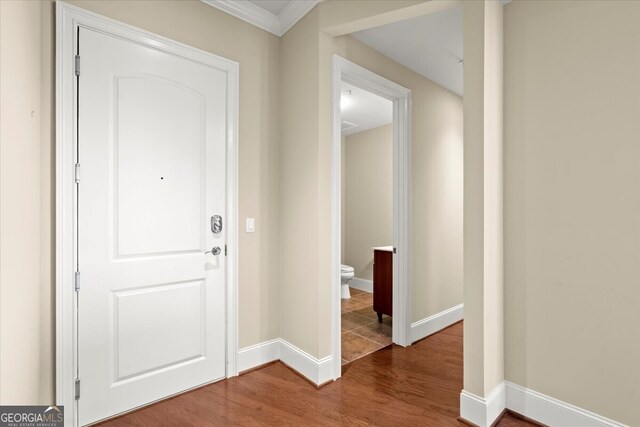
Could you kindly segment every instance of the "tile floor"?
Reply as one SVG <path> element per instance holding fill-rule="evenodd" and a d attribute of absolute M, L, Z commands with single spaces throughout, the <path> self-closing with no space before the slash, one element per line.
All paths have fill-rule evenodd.
<path fill-rule="evenodd" d="M 344 365 L 355 360 L 389 345 L 392 343 L 391 317 L 384 315 L 382 324 L 377 322 L 377 315 L 373 310 L 373 294 L 352 288 L 350 288 L 351 294 L 351 299 L 342 299 L 342 364 Z"/>

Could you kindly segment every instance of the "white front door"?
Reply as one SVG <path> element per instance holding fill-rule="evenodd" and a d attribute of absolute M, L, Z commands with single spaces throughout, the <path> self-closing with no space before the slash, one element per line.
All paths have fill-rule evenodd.
<path fill-rule="evenodd" d="M 80 424 L 91 423 L 205 383 L 224 378 L 226 374 L 225 347 L 225 261 L 226 164 L 225 158 L 227 95 L 226 73 L 213 67 L 90 29 L 80 28 L 78 48 L 81 60 L 78 82 L 78 156 L 80 167 L 80 182 L 78 186 L 78 270 L 80 274 L 80 289 L 78 293 L 78 375 L 81 387 L 78 410 Z M 222 216 L 222 231 L 213 233 L 213 215 Z M 219 246 L 220 254 L 204 253 Z"/>

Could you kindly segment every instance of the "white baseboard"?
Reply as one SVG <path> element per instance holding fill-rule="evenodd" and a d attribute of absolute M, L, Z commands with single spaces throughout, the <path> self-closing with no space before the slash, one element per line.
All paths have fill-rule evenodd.
<path fill-rule="evenodd" d="M 238 353 L 238 371 L 241 373 L 273 361 L 279 360 L 302 375 L 316 385 L 321 385 L 329 381 L 333 380 L 332 373 L 332 357 L 328 356 L 321 359 L 316 358 L 312 356 L 283 339 L 278 338 L 241 349 Z"/>
<path fill-rule="evenodd" d="M 328 356 L 321 359 L 316 358 L 303 351 L 285 340 L 281 340 L 281 353 L 280 360 L 285 364 L 298 372 L 315 384 L 320 385 L 332 380 L 331 365 L 332 357 Z"/>
<path fill-rule="evenodd" d="M 451 308 L 411 324 L 411 342 L 413 343 L 445 328 L 463 319 L 463 304 L 460 304 Z"/>
<path fill-rule="evenodd" d="M 373 293 L 373 281 L 356 277 L 355 277 L 349 281 L 348 285 L 352 288 L 364 291 L 369 293 Z"/>
<path fill-rule="evenodd" d="M 268 341 L 240 349 L 238 353 L 237 364 L 239 373 L 246 371 L 265 364 L 280 359 L 280 348 L 281 346 L 280 339 L 275 339 Z"/>
<path fill-rule="evenodd" d="M 462 391 L 460 397 L 460 415 L 463 419 L 480 427 L 490 427 L 497 418 L 501 415 L 505 408 L 505 384 L 501 383 L 493 389 L 485 399 L 465 390 Z"/>
<path fill-rule="evenodd" d="M 505 381 L 506 397 L 506 407 L 510 410 L 536 421 L 549 426 L 586 427 L 601 427 L 605 426 L 620 427 L 624 427 L 625 425 L 556 399 L 507 381 Z"/>
<path fill-rule="evenodd" d="M 553 427 L 558 426 L 565 427 L 626 427 L 625 425 L 578 407 L 510 382 L 506 381 L 498 385 L 485 399 L 463 390 L 460 397 L 460 414 L 463 419 L 480 427 L 489 427 L 498 418 L 505 408 L 540 423 Z"/>

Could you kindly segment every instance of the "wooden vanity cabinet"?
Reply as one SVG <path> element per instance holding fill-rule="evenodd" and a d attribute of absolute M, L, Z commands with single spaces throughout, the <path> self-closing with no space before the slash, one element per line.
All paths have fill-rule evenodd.
<path fill-rule="evenodd" d="M 382 314 L 392 316 L 392 294 L 393 274 L 392 270 L 393 266 L 393 255 L 392 251 L 374 249 L 373 281 L 373 310 L 377 313 L 379 322 L 382 322 Z"/>

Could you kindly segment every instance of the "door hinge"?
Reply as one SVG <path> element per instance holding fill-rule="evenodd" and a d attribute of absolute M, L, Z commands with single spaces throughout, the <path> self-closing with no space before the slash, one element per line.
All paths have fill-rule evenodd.
<path fill-rule="evenodd" d="M 393 247 L 393 254 L 396 254 L 397 252 L 396 247 Z"/>
<path fill-rule="evenodd" d="M 224 255 L 227 256 L 227 246 L 225 243 L 224 250 Z"/>
<path fill-rule="evenodd" d="M 75 400 L 79 400 L 80 396 L 80 380 L 79 378 L 75 380 Z"/>
<path fill-rule="evenodd" d="M 78 163 L 75 164 L 74 173 L 74 179 L 76 183 L 79 183 L 80 181 L 80 164 Z"/>
<path fill-rule="evenodd" d="M 80 55 L 75 55 L 75 74 L 76 76 L 80 76 Z"/>
<path fill-rule="evenodd" d="M 77 293 L 80 289 L 80 272 L 78 271 L 75 272 L 74 288 Z"/>

